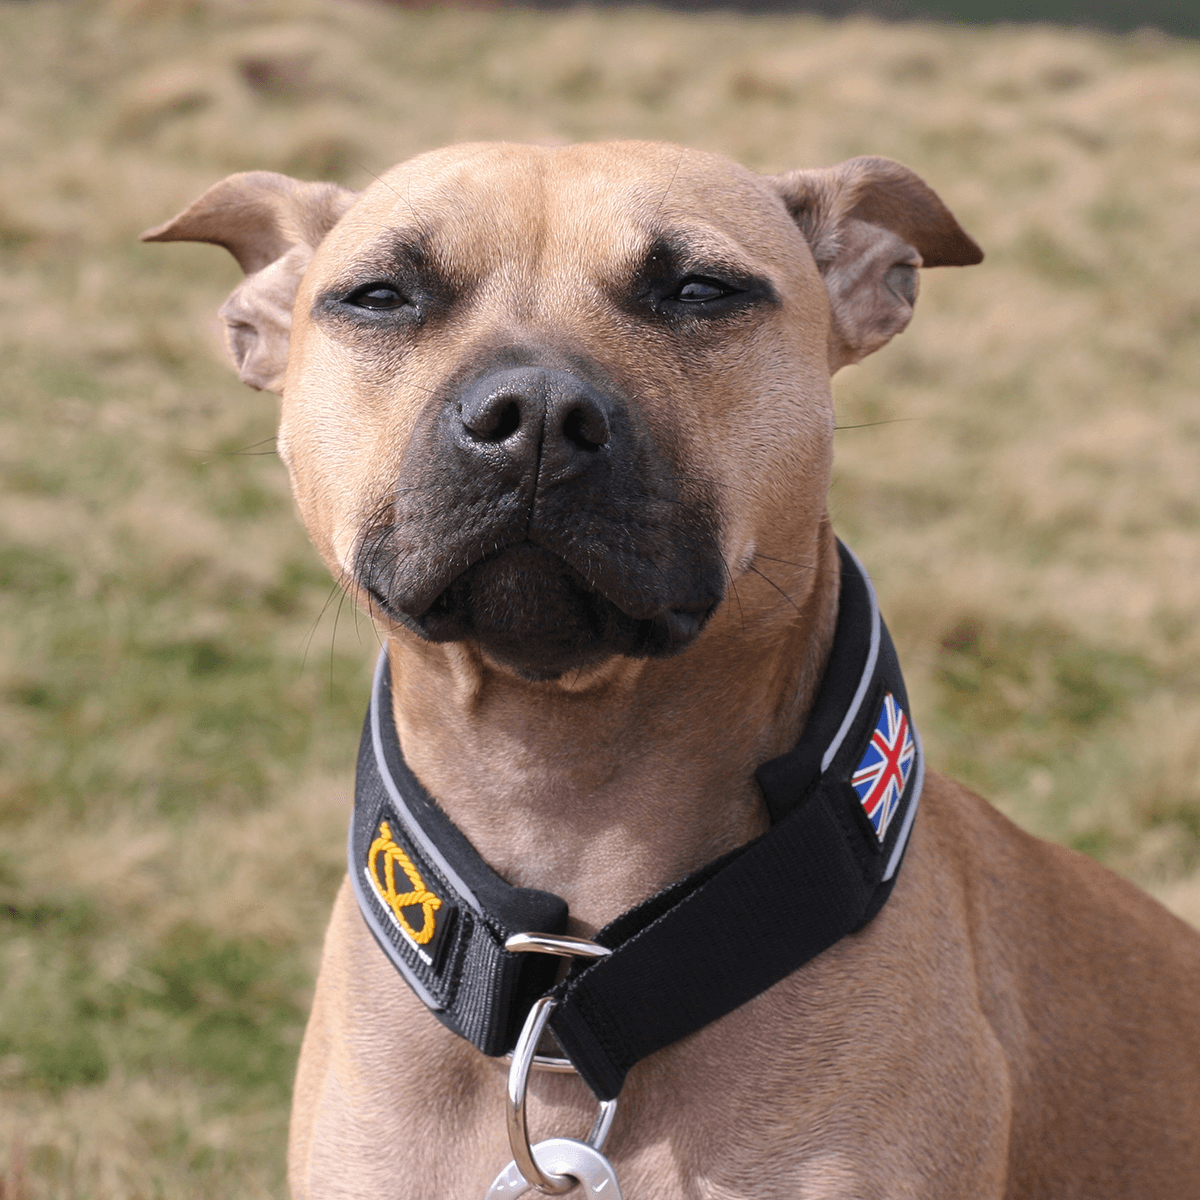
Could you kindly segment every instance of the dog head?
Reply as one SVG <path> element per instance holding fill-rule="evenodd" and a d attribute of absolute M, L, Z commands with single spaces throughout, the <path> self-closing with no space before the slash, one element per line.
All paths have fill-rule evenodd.
<path fill-rule="evenodd" d="M 859 158 L 830 169 L 761 177 L 719 157 L 656 143 L 616 143 L 558 148 L 470 144 L 423 155 L 398 166 L 361 194 L 260 172 L 231 176 L 144 239 L 208 241 L 227 247 L 248 275 L 222 309 L 230 354 L 244 382 L 284 396 L 279 444 L 308 531 L 338 579 L 389 628 L 428 641 L 472 642 L 492 665 L 528 679 L 549 679 L 618 655 L 641 659 L 681 652 L 730 607 L 724 597 L 760 555 L 798 567 L 814 561 L 829 477 L 833 423 L 829 376 L 888 342 L 911 319 L 920 266 L 972 264 L 983 256 L 933 192 L 909 170 L 887 159 Z"/>

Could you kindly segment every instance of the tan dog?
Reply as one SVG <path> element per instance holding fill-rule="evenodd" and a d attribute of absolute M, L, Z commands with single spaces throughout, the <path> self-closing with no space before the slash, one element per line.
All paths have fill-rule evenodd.
<path fill-rule="evenodd" d="M 424 155 L 395 168 L 361 195 L 263 173 L 230 177 L 148 239 L 210 241 L 229 248 L 249 275 L 223 310 L 241 379 L 284 395 L 279 445 L 307 528 L 333 573 L 386 630 L 397 730 L 412 769 L 489 863 L 509 881 L 564 896 L 580 935 L 762 830 L 767 822 L 752 771 L 798 739 L 828 653 L 838 598 L 835 543 L 826 512 L 832 441 L 831 373 L 882 346 L 910 320 L 918 267 L 976 263 L 981 255 L 934 194 L 908 170 L 880 158 L 765 178 L 711 155 L 656 144 L 623 143 L 555 149 L 475 144 Z M 1135 889 L 1076 853 L 1031 839 L 963 787 L 930 775 L 897 888 L 877 918 L 753 1001 L 639 1064 L 629 1076 L 608 1148 L 627 1198 L 1162 1198 L 1200 1197 L 1200 937 Z M 297 1200 L 480 1200 L 509 1155 L 503 1112 L 505 1068 L 437 1024 L 383 958 L 344 886 L 336 902 L 296 1083 L 289 1176 Z M 595 1105 L 577 1078 L 539 1075 L 530 1086 L 535 1134 L 582 1134 Z M 496 377 L 509 381 L 506 406 L 494 404 Z"/>

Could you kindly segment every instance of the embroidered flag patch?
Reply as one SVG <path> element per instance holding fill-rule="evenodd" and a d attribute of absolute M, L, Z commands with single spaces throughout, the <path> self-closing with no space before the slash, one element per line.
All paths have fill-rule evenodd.
<path fill-rule="evenodd" d="M 879 717 L 867 748 L 850 781 L 880 842 L 884 840 L 889 825 L 899 806 L 915 757 L 915 748 L 910 721 L 890 692 L 885 694 Z"/>

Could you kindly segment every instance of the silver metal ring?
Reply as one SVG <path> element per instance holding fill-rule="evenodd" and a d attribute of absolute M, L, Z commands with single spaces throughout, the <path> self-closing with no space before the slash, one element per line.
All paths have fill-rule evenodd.
<path fill-rule="evenodd" d="M 587 1143 L 598 1152 L 602 1151 L 616 1115 L 617 1107 L 617 1100 L 615 1099 L 600 1101 L 598 1113 L 586 1139 Z"/>
<path fill-rule="evenodd" d="M 553 997 L 544 997 L 535 1002 L 530 1011 L 514 1049 L 507 1084 L 506 1122 L 513 1159 L 522 1176 L 533 1186 L 548 1194 L 561 1194 L 575 1186 L 576 1181 L 570 1176 L 544 1173 L 534 1159 L 528 1133 L 525 1104 L 529 1073 L 534 1057 L 534 1052 L 557 1002 Z"/>
<path fill-rule="evenodd" d="M 589 940 L 563 935 L 554 935 L 524 932 L 511 935 L 505 940 L 505 950 L 514 953 L 537 952 L 566 957 L 596 959 L 607 957 L 612 953 L 610 949 Z"/>
<path fill-rule="evenodd" d="M 526 1113 L 526 1097 L 530 1070 L 535 1066 L 545 1070 L 576 1073 L 569 1059 L 537 1055 L 536 1050 L 557 1003 L 555 998 L 546 996 L 536 1001 L 529 1012 L 511 1057 L 507 1086 L 506 1120 L 513 1161 L 526 1181 L 545 1193 L 560 1194 L 573 1188 L 577 1182 L 572 1176 L 543 1172 L 534 1158 L 528 1132 Z M 538 952 L 566 957 L 596 959 L 607 957 L 612 950 L 587 940 L 573 937 L 535 933 L 517 933 L 506 939 L 505 949 L 514 953 Z M 599 1110 L 586 1141 L 597 1152 L 601 1151 L 616 1114 L 617 1100 L 600 1101 Z"/>
<path fill-rule="evenodd" d="M 531 1065 L 533 1070 L 559 1074 L 578 1074 L 577 1070 L 569 1058 L 538 1054 L 535 1054 Z M 511 1052 L 500 1057 L 500 1061 L 511 1066 L 513 1055 Z"/>
<path fill-rule="evenodd" d="M 506 1119 L 513 1160 L 527 1182 L 546 1193 L 560 1194 L 573 1188 L 577 1181 L 571 1176 L 543 1172 L 534 1159 L 528 1133 L 525 1104 L 529 1074 L 534 1060 L 534 1051 L 557 1004 L 553 997 L 543 997 L 536 1002 L 531 1009 L 513 1052 L 507 1087 Z M 587 1143 L 598 1152 L 602 1150 L 616 1115 L 617 1103 L 616 1098 L 599 1102 L 599 1110 L 586 1139 Z"/>

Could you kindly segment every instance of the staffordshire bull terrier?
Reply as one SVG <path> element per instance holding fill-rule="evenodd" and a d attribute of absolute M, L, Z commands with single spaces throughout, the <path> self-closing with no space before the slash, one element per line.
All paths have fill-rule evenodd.
<path fill-rule="evenodd" d="M 848 712 L 869 712 L 833 801 L 871 892 L 801 965 L 746 999 L 743 980 L 819 907 L 824 851 L 791 873 L 805 900 L 781 918 L 774 903 L 737 909 L 736 895 L 625 981 L 653 1023 L 727 990 L 733 1007 L 660 1048 L 632 1052 L 607 1076 L 565 1016 L 550 1025 L 597 1095 L 621 1099 L 604 1152 L 627 1200 L 933 1200 L 1200 1196 L 1200 936 L 1132 886 L 1077 853 L 1032 839 L 962 786 L 921 770 L 901 684 L 872 682 L 889 646 L 827 515 L 834 422 L 829 378 L 906 328 L 924 267 L 974 265 L 983 255 L 931 189 L 908 169 L 880 157 L 762 177 L 717 156 L 666 145 L 626 142 L 579 146 L 464 145 L 421 155 L 390 170 L 362 193 L 261 172 L 230 176 L 145 239 L 207 241 L 229 249 L 247 275 L 221 310 L 240 379 L 283 396 L 278 446 L 309 534 L 338 582 L 375 618 L 387 649 L 361 765 L 392 814 L 352 831 L 351 872 L 335 903 L 296 1081 L 288 1173 L 295 1200 L 472 1200 L 527 1190 L 513 1159 L 523 1135 L 582 1135 L 597 1101 L 570 1071 L 535 1071 L 507 1098 L 502 1050 L 534 1051 L 528 999 L 553 988 L 565 1015 L 589 958 L 625 952 L 611 921 L 688 877 L 706 881 L 810 818 L 773 810 L 764 763 L 783 760 L 821 720 L 838 637 L 870 664 Z M 559 925 L 495 943 L 487 970 L 502 974 L 531 947 L 575 955 L 571 976 L 527 975 L 508 1012 L 476 1019 L 444 989 L 473 987 L 475 937 L 514 896 Z M 537 1155 L 544 1190 L 610 1197 L 608 1176 Z M 709 926 L 735 966 L 706 968 L 700 989 L 669 990 L 706 953 Z M 851 585 L 871 634 L 838 634 Z M 407 822 L 424 805 L 428 838 Z"/>

